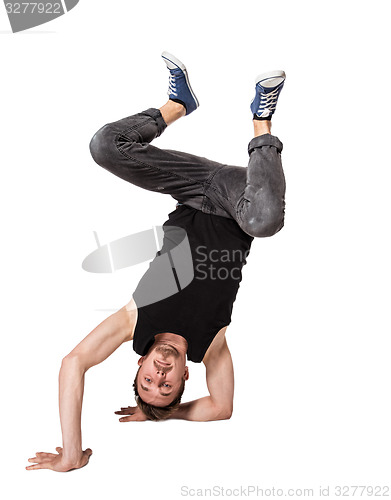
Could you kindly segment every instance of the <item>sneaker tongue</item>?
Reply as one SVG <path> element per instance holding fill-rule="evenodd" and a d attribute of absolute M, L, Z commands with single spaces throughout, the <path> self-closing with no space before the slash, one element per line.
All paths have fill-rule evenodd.
<path fill-rule="evenodd" d="M 176 67 L 176 68 L 170 70 L 173 75 L 177 76 L 181 76 L 183 74 L 182 70 Z"/>

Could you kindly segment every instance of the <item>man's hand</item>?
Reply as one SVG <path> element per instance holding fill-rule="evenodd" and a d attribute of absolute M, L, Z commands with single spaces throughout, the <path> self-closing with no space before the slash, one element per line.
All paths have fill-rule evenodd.
<path fill-rule="evenodd" d="M 39 452 L 37 452 L 35 457 L 28 459 L 29 462 L 35 462 L 35 464 L 30 466 L 26 466 L 26 470 L 47 469 L 59 472 L 64 472 L 83 467 L 88 463 L 90 455 L 92 454 L 92 450 L 89 448 L 82 452 L 79 458 L 71 462 L 68 460 L 64 459 L 61 446 L 56 448 L 58 454 Z"/>
<path fill-rule="evenodd" d="M 147 418 L 138 406 L 133 407 L 129 406 L 127 407 L 121 407 L 121 411 L 116 411 L 113 413 L 120 415 L 128 415 L 128 416 L 120 418 L 119 420 L 120 422 L 141 421 L 145 421 L 148 419 Z"/>

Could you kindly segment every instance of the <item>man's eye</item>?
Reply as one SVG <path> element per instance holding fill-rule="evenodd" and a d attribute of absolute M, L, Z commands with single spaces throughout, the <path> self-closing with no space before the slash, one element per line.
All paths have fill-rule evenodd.
<path fill-rule="evenodd" d="M 145 377 L 145 379 L 147 382 L 151 382 L 151 379 L 147 377 Z"/>
<path fill-rule="evenodd" d="M 170 384 L 166 383 L 164 383 L 163 386 L 167 388 L 170 388 L 172 386 Z"/>

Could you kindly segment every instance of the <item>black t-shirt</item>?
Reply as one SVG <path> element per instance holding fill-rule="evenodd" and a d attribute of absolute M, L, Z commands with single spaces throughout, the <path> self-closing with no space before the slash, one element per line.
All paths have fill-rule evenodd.
<path fill-rule="evenodd" d="M 209 346 L 219 330 L 230 323 L 232 310 L 242 277 L 242 269 L 254 238 L 243 231 L 235 220 L 206 213 L 183 204 L 168 215 L 169 219 L 163 225 L 164 237 L 162 246 L 132 295 L 138 309 L 138 317 L 134 333 L 133 350 L 140 355 L 145 355 L 154 342 L 154 336 L 159 333 L 169 332 L 183 336 L 188 342 L 187 359 L 194 362 L 201 362 Z"/>

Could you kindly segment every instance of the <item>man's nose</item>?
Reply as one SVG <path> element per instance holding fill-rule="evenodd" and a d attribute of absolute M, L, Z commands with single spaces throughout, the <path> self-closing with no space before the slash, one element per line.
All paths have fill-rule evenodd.
<path fill-rule="evenodd" d="M 157 369 L 157 373 L 156 371 L 158 377 L 163 377 L 165 376 L 165 372 L 163 370 Z"/>

